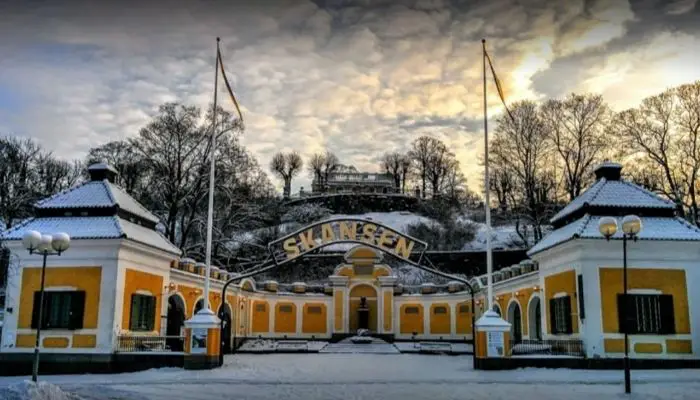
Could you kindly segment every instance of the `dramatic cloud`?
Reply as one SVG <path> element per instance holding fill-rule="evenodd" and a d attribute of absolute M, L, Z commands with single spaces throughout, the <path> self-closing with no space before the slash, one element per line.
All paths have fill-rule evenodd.
<path fill-rule="evenodd" d="M 82 157 L 91 146 L 135 135 L 164 101 L 178 101 L 206 107 L 212 98 L 215 36 L 221 36 L 224 61 L 248 122 L 243 141 L 265 167 L 277 150 L 297 150 L 307 155 L 327 148 L 337 154 L 342 162 L 373 171 L 383 151 L 406 150 L 412 140 L 426 133 L 448 142 L 457 155 L 474 189 L 479 189 L 481 176 L 478 160 L 483 149 L 483 124 L 481 40 L 484 36 L 510 101 L 562 96 L 571 91 L 601 92 L 614 108 L 626 108 L 667 87 L 700 78 L 700 28 L 697 23 L 700 12 L 695 1 L 642 0 L 633 2 L 606 0 L 555 1 L 547 0 L 452 0 L 217 1 L 201 0 L 178 4 L 167 2 L 12 2 L 0 6 L 0 132 L 35 137 L 63 158 Z M 503 111 L 490 81 L 489 114 L 492 119 Z M 294 186 L 310 186 L 306 174 Z"/>

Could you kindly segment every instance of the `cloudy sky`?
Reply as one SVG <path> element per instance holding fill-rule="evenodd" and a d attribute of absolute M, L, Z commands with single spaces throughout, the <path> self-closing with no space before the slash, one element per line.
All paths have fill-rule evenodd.
<path fill-rule="evenodd" d="M 215 36 L 221 36 L 225 65 L 247 121 L 243 141 L 266 169 L 272 154 L 279 150 L 297 150 L 306 155 L 326 148 L 336 153 L 342 161 L 370 171 L 378 169 L 377 160 L 384 151 L 405 151 L 414 138 L 428 133 L 449 142 L 475 190 L 480 185 L 478 159 L 483 147 L 481 37 L 485 37 L 509 100 L 556 98 L 576 90 L 601 93 L 616 110 L 637 105 L 642 98 L 672 86 L 700 78 L 700 9 L 695 0 L 481 0 L 301 0 L 81 1 L 2 0 L 0 10 L 0 133 L 34 137 L 62 158 L 82 157 L 90 147 L 135 135 L 164 101 L 176 101 L 205 106 L 212 100 Z M 494 89 L 490 85 L 489 112 L 496 115 L 502 111 Z M 294 186 L 308 186 L 307 173 Z"/>

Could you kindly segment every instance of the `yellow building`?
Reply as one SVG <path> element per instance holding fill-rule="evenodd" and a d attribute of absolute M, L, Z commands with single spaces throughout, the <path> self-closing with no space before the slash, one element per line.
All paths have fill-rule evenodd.
<path fill-rule="evenodd" d="M 47 300 L 42 325 L 42 363 L 86 362 L 93 366 L 129 363 L 133 368 L 182 363 L 183 323 L 201 308 L 205 272 L 203 264 L 179 257 L 180 251 L 155 230 L 157 219 L 112 182 L 114 171 L 106 165 L 92 165 L 90 181 L 37 203 L 36 217 L 2 234 L 20 264 L 10 275 L 0 350 L 0 359 L 29 360 L 33 351 L 36 331 L 41 258 L 22 249 L 21 239 L 25 231 L 66 232 L 72 237 L 72 247 L 62 255 L 49 257 L 46 275 Z M 608 242 L 598 233 L 597 222 L 602 216 L 640 215 L 644 225 L 638 241 L 629 243 L 629 282 L 632 304 L 628 322 L 633 328 L 630 352 L 635 358 L 697 359 L 700 351 L 698 292 L 688 289 L 700 283 L 700 230 L 675 217 L 673 205 L 643 189 L 620 179 L 620 165 L 607 163 L 598 168 L 598 181 L 552 219 L 555 230 L 530 250 L 531 260 L 494 272 L 494 308 L 511 324 L 512 354 L 563 352 L 577 358 L 621 358 L 620 308 L 622 248 L 617 236 Z M 484 313 L 486 276 L 472 277 L 470 283 L 476 294 L 473 305 L 470 287 L 459 282 L 403 287 L 383 258 L 385 253 L 395 256 L 409 253 L 412 243 L 393 240 L 391 232 L 384 226 L 350 249 L 325 284 L 259 282 L 247 278 L 230 286 L 223 300 L 221 290 L 231 274 L 213 267 L 210 304 L 224 322 L 221 338 L 225 352 L 249 338 L 337 340 L 355 334 L 360 327 L 385 340 L 472 341 L 472 322 Z M 284 239 L 284 250 L 297 254 L 301 245 L 312 249 L 313 234 L 301 230 L 300 241 Z M 320 246 L 334 234 L 322 229 L 316 245 Z"/>

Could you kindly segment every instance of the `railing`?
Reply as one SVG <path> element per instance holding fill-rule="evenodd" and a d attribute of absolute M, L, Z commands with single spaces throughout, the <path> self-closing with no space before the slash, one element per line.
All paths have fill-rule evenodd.
<path fill-rule="evenodd" d="M 511 342 L 511 352 L 512 356 L 561 356 L 584 357 L 583 341 L 578 339 L 556 340 L 531 340 L 527 339 L 516 342 Z"/>
<path fill-rule="evenodd" d="M 125 335 L 118 337 L 117 352 L 182 352 L 184 349 L 184 337 L 180 336 L 149 336 Z"/>

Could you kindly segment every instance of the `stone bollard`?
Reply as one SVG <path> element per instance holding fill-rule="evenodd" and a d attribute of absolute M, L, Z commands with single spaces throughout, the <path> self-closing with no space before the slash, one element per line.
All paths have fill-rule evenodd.
<path fill-rule="evenodd" d="M 495 311 L 486 311 L 479 319 L 476 323 L 475 364 L 475 369 L 486 369 L 491 370 L 510 369 L 512 364 L 509 362 L 510 356 L 510 334 L 511 324 L 504 320 Z"/>
<path fill-rule="evenodd" d="M 220 366 L 220 320 L 210 309 L 202 309 L 190 319 L 185 322 L 185 344 L 184 369 L 212 369 Z"/>

